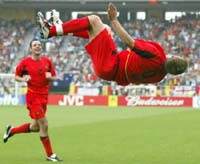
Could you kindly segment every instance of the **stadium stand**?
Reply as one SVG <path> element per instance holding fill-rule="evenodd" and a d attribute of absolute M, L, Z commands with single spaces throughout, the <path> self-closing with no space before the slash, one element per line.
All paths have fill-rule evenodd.
<path fill-rule="evenodd" d="M 0 72 L 4 73 L 8 73 L 11 72 L 11 67 L 17 56 L 22 49 L 21 49 L 24 44 L 24 40 L 26 36 L 32 25 L 31 24 L 29 20 L 19 21 L 10 21 L 1 19 L 0 22 L 0 35 L 1 33 L 0 42 L 0 50 L 1 54 L 0 59 Z"/>

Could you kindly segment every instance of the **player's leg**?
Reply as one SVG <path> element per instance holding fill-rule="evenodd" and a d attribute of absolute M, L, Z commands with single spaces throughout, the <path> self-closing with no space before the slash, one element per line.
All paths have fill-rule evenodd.
<path fill-rule="evenodd" d="M 101 19 L 100 20 L 99 16 L 95 15 L 90 15 L 89 17 L 88 15 L 89 24 L 89 28 L 88 26 L 86 30 L 82 30 L 81 28 L 81 31 L 77 30 L 80 32 L 73 32 L 72 35 L 78 37 L 84 38 L 86 39 L 90 38 L 91 41 L 94 37 L 95 37 L 105 28 L 107 28 L 108 31 L 111 35 L 111 29 L 108 25 L 104 24 L 103 23 Z M 56 14 L 58 13 L 54 10 L 52 10 L 51 13 L 52 24 L 63 24 L 58 15 Z M 66 25 L 60 32 L 62 35 L 62 31 L 68 30 L 68 26 Z"/>
<path fill-rule="evenodd" d="M 21 133 L 29 133 L 30 131 L 30 123 L 25 123 L 19 126 L 15 127 L 11 126 L 13 125 L 8 125 L 4 134 L 3 139 L 4 143 L 6 143 L 10 137 L 16 134 Z"/>
<path fill-rule="evenodd" d="M 37 120 L 40 128 L 39 133 L 40 139 L 43 145 L 46 152 L 47 157 L 48 156 L 51 156 L 53 153 L 50 140 L 48 134 L 48 122 L 46 118 L 47 117 L 42 117 L 44 118 L 41 118 Z"/>
<path fill-rule="evenodd" d="M 35 121 L 34 120 L 36 118 L 36 114 L 34 114 L 38 111 L 34 109 L 38 108 L 33 105 L 35 104 L 30 103 L 34 98 L 36 96 L 29 93 L 27 93 L 26 98 L 27 109 L 29 110 L 29 114 L 33 120 L 33 121 L 32 123 L 25 123 L 19 126 L 15 127 L 11 126 L 13 125 L 8 125 L 4 134 L 3 139 L 4 143 L 6 143 L 10 137 L 16 134 L 22 133 L 37 132 L 39 131 L 39 127 L 37 122 Z"/>
<path fill-rule="evenodd" d="M 91 40 L 95 38 L 102 30 L 103 32 L 104 27 L 105 29 L 105 24 L 103 24 L 103 23 L 99 16 L 95 15 L 91 15 L 87 17 L 89 18 L 88 19 L 90 24 L 90 28 L 88 29 L 89 35 L 89 39 Z"/>
<path fill-rule="evenodd" d="M 39 126 L 36 120 L 34 119 L 38 117 L 37 116 L 38 111 L 40 111 L 39 107 L 33 103 L 32 103 L 35 99 L 35 95 L 30 93 L 27 93 L 26 98 L 27 109 L 29 110 L 29 114 L 33 121 L 32 123 L 25 123 L 17 127 L 12 127 L 10 131 L 10 134 L 13 135 L 18 133 L 22 133 L 37 132 L 39 131 Z"/>
<path fill-rule="evenodd" d="M 19 126 L 15 127 L 11 126 L 13 125 L 8 125 L 4 134 L 3 139 L 4 143 L 6 143 L 10 137 L 16 134 L 23 133 L 38 132 L 39 130 L 39 126 L 36 120 L 32 120 L 34 121 L 31 123 L 25 123 Z"/>
<path fill-rule="evenodd" d="M 30 131 L 30 123 L 25 123 L 21 125 L 16 127 L 11 128 L 10 134 L 12 135 L 20 133 L 29 133 Z"/>
<path fill-rule="evenodd" d="M 56 25 L 61 24 L 59 25 L 63 24 L 63 23 L 59 16 L 58 12 L 54 9 L 52 10 L 51 11 L 51 18 L 49 20 L 52 25 Z M 87 30 L 79 32 L 76 32 L 72 34 L 73 36 L 82 38 L 87 39 L 89 38 L 89 35 Z"/>
<path fill-rule="evenodd" d="M 60 161 L 62 160 L 58 158 L 53 152 L 50 139 L 48 132 L 48 121 L 45 115 L 46 115 L 47 107 L 47 101 L 48 95 L 40 95 L 42 96 L 38 96 L 38 101 L 37 101 L 38 103 L 37 104 L 41 112 L 41 113 L 37 115 L 37 119 L 36 119 L 39 126 L 39 133 L 40 139 L 43 145 L 45 152 L 46 152 L 47 160 L 52 161 Z"/>
<path fill-rule="evenodd" d="M 51 28 L 50 30 L 50 34 L 52 31 L 54 36 L 55 32 L 56 29 L 56 35 L 60 35 L 58 34 L 65 35 L 69 35 L 70 33 L 74 36 L 80 37 L 83 38 L 89 38 L 89 40 L 91 40 L 97 36 L 104 28 L 108 28 L 109 33 L 111 31 L 108 25 L 103 24 L 103 23 L 99 17 L 100 16 L 95 15 L 92 15 L 78 19 L 72 20 L 68 22 L 62 24 L 62 28 L 58 26 L 61 26 L 59 25 L 53 26 L 57 28 L 55 28 L 53 31 Z M 77 28 L 74 28 L 75 27 Z"/>
<path fill-rule="evenodd" d="M 72 20 L 62 23 L 56 23 L 56 21 L 52 22 L 48 22 L 40 12 L 38 14 L 38 23 L 40 24 L 41 34 L 43 38 L 46 38 L 54 36 L 65 35 L 72 35 L 80 37 L 87 38 L 89 37 L 90 39 L 91 40 L 101 32 L 105 27 L 101 20 L 98 16 L 94 15 L 87 16 L 85 17 Z"/>
<path fill-rule="evenodd" d="M 32 123 L 30 125 L 30 131 L 33 132 L 39 132 L 39 125 L 37 121 L 37 120 L 34 119 Z"/>
<path fill-rule="evenodd" d="M 88 39 L 89 37 L 89 35 L 88 30 L 84 30 L 86 31 L 77 32 L 73 33 L 73 36 L 85 39 Z"/>
<path fill-rule="evenodd" d="M 41 32 L 41 36 L 44 38 L 46 38 L 54 36 L 65 35 L 69 35 L 69 34 L 73 35 L 73 33 L 84 31 L 88 29 L 90 25 L 87 17 L 79 18 L 81 19 L 76 19 L 65 22 L 61 24 L 57 24 L 57 23 L 52 24 L 52 23 L 46 20 L 41 12 L 39 12 L 38 15 L 38 22 L 40 26 Z"/>
<path fill-rule="evenodd" d="M 63 161 L 57 157 L 55 153 L 54 155 L 52 148 L 50 139 L 48 133 L 48 122 L 45 116 L 44 118 L 43 118 L 41 118 L 37 120 L 40 128 L 39 135 L 40 135 L 40 139 L 42 143 L 45 150 L 47 156 L 47 160 L 50 161 Z"/>

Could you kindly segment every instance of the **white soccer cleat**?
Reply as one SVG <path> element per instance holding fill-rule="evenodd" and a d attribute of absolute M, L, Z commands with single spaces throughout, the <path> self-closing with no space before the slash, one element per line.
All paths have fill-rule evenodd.
<path fill-rule="evenodd" d="M 11 129 L 14 127 L 12 125 L 8 125 L 6 128 L 6 130 L 3 137 L 3 141 L 5 144 L 12 135 L 9 133 L 11 133 Z"/>
<path fill-rule="evenodd" d="M 52 23 L 51 23 L 46 20 L 41 12 L 39 12 L 37 13 L 38 17 L 38 22 L 40 26 L 40 33 L 42 38 L 45 39 L 49 38 L 49 30 L 52 26 Z"/>
<path fill-rule="evenodd" d="M 53 154 L 49 157 L 47 157 L 47 161 L 57 162 L 61 162 L 62 160 L 58 158 L 56 154 Z"/>
<path fill-rule="evenodd" d="M 59 15 L 59 13 L 54 9 L 52 10 L 51 11 L 51 16 L 50 20 L 54 25 L 59 24 L 61 25 L 63 23 L 60 18 Z"/>
<path fill-rule="evenodd" d="M 51 19 L 50 17 L 49 22 L 53 24 L 56 28 L 56 35 L 58 36 L 62 36 L 64 34 L 63 31 L 62 25 L 63 23 L 60 18 L 59 16 L 59 12 L 58 12 L 54 9 L 52 10 L 51 11 Z"/>

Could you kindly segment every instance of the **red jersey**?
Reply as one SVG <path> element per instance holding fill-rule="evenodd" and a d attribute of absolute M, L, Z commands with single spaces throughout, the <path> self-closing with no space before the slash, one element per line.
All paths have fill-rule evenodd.
<path fill-rule="evenodd" d="M 166 73 L 164 66 L 165 60 L 166 62 L 166 57 L 163 49 L 158 43 L 152 42 L 136 39 L 133 50 L 125 50 L 118 53 L 115 43 L 112 37 L 108 32 L 106 28 L 101 32 L 91 41 L 85 46 L 86 50 L 91 57 L 96 75 L 105 80 L 112 81 L 116 81 L 120 85 L 128 85 L 129 83 L 133 83 L 137 84 L 142 83 L 155 83 L 161 81 L 165 77 Z"/>
<path fill-rule="evenodd" d="M 134 49 L 132 50 L 125 50 L 119 53 L 120 59 L 119 72 L 116 80 L 118 84 L 123 85 L 127 85 L 130 83 L 140 84 L 141 83 L 154 83 L 159 82 L 164 78 L 166 74 L 166 70 L 165 69 L 164 64 L 166 60 L 166 56 L 163 49 L 158 43 L 136 39 L 135 42 Z"/>
<path fill-rule="evenodd" d="M 26 75 L 30 75 L 31 77 L 31 78 L 27 84 L 28 84 L 28 91 L 39 94 L 48 94 L 48 93 L 50 86 L 50 82 L 46 77 L 46 72 L 51 72 L 51 75 L 54 76 L 56 75 L 54 67 L 51 61 L 48 57 L 44 56 L 42 56 L 40 60 L 37 61 L 32 59 L 32 57 L 27 57 L 22 60 L 18 65 L 16 68 L 16 70 L 15 75 L 23 77 L 21 76 Z"/>

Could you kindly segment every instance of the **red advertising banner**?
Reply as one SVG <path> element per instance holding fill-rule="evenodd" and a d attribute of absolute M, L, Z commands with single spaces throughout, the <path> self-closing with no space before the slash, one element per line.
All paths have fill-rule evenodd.
<path fill-rule="evenodd" d="M 119 106 L 155 106 L 172 107 L 192 107 L 192 98 L 190 97 L 144 97 L 140 96 L 136 97 L 132 96 L 128 96 L 124 97 L 125 96 L 119 96 L 118 101 Z"/>
<path fill-rule="evenodd" d="M 84 105 L 91 105 L 95 106 L 96 105 L 100 105 L 107 106 L 108 104 L 108 96 L 84 96 Z"/>
<path fill-rule="evenodd" d="M 78 106 L 89 105 L 93 106 L 98 105 L 102 105 L 107 106 L 108 104 L 108 96 L 88 96 L 72 95 L 57 95 L 51 94 L 53 95 L 49 95 L 48 100 L 48 104 L 51 105 L 59 105 L 74 106 Z"/>
<path fill-rule="evenodd" d="M 48 100 L 48 104 L 53 105 L 59 105 L 74 106 L 83 106 L 84 104 L 84 96 L 74 95 L 57 95 L 51 94 L 53 95 L 49 95 Z"/>
<path fill-rule="evenodd" d="M 116 105 L 121 106 L 150 106 L 177 107 L 192 107 L 193 105 L 193 98 L 191 97 L 151 97 L 133 96 L 118 96 L 118 98 L 114 100 L 118 101 L 119 102 L 115 103 Z M 92 106 L 100 105 L 105 106 L 111 106 L 109 105 L 112 101 L 112 99 L 111 98 L 109 102 L 109 96 L 89 96 L 71 95 L 49 95 L 49 99 L 48 104 L 51 105 L 55 105 L 74 106 L 81 106 L 85 105 Z"/>

